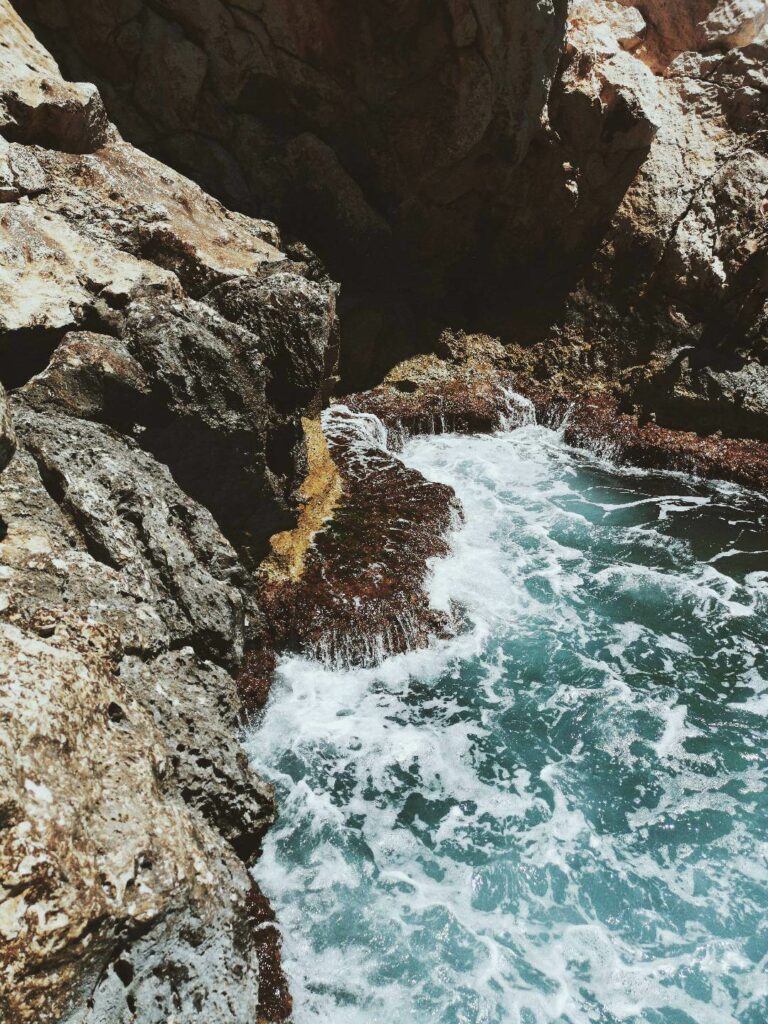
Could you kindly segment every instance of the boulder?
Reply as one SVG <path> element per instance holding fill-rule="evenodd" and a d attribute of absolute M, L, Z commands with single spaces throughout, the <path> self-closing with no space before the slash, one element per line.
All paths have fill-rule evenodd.
<path fill-rule="evenodd" d="M 166 1021 L 171 1011 L 176 1019 L 251 1024 L 258 1014 L 259 969 L 244 907 L 249 886 L 243 866 L 218 833 L 190 811 L 177 793 L 164 736 L 114 671 L 115 638 L 104 628 L 69 614 L 59 619 L 50 635 L 47 627 L 25 628 L 5 622 L 0 625 L 0 767 L 2 771 L 0 842 L 0 953 L 3 967 L 0 1007 L 4 1020 L 40 1024 L 62 1022 Z"/>

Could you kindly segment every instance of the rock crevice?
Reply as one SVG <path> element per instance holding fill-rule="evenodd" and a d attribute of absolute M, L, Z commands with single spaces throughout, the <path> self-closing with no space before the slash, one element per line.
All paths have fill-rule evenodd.
<path fill-rule="evenodd" d="M 432 347 L 444 325 L 500 333 L 505 342 L 563 344 L 575 354 L 595 351 L 619 369 L 686 344 L 698 348 L 700 362 L 721 348 L 764 365 L 766 287 L 764 282 L 766 166 L 764 137 L 768 17 L 760 0 L 696 0 L 684 8 L 670 0 L 575 0 L 539 5 L 455 2 L 352 5 L 347 3 L 234 5 L 155 0 L 118 9 L 102 0 L 67 0 L 54 8 L 44 0 L 20 0 L 20 6 L 51 39 L 71 74 L 99 81 L 111 112 L 128 134 L 241 209 L 269 213 L 318 248 L 344 283 L 342 373 L 349 391 L 375 382 L 403 356 Z M 655 413 L 673 419 L 674 395 L 666 395 Z"/>

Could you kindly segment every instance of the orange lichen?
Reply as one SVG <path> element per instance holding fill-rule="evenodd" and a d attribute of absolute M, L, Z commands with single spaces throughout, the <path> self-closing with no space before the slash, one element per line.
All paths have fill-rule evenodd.
<path fill-rule="evenodd" d="M 266 579 L 273 583 L 298 580 L 304 570 L 307 554 L 317 533 L 325 526 L 337 507 L 343 492 L 342 479 L 329 451 L 319 419 L 304 418 L 302 422 L 306 439 L 308 471 L 299 493 L 302 504 L 297 524 L 294 529 L 276 534 L 270 539 L 271 553 L 261 565 L 261 571 Z"/>

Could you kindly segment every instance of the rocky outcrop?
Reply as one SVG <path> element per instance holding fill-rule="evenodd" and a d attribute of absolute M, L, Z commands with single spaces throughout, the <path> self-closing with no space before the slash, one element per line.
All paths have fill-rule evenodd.
<path fill-rule="evenodd" d="M 396 3 L 303 0 L 299 3 L 159 0 L 115 4 L 109 0 L 20 0 L 17 7 L 38 28 L 72 77 L 98 83 L 112 117 L 131 140 L 196 179 L 231 206 L 273 218 L 317 249 L 344 286 L 344 371 L 349 381 L 368 381 L 414 344 L 414 329 L 440 321 L 471 303 L 509 204 L 505 198 L 518 187 L 517 168 L 539 134 L 546 96 L 560 59 L 567 1 L 551 0 L 534 5 L 524 0 L 406 0 Z"/>
<path fill-rule="evenodd" d="M 567 69 L 560 80 L 605 131 L 611 119 L 611 103 L 623 96 L 625 131 L 644 132 L 646 151 L 609 222 L 605 222 L 596 255 L 589 248 L 576 262 L 580 269 L 558 315 L 544 329 L 541 376 L 544 380 L 559 367 L 580 365 L 582 377 L 627 375 L 631 405 L 669 427 L 765 439 L 768 435 L 767 299 L 768 295 L 768 159 L 764 128 L 768 104 L 768 48 L 757 36 L 766 17 L 749 18 L 750 3 L 703 4 L 714 14 L 740 19 L 737 33 L 704 39 L 690 28 L 678 5 L 651 3 L 640 6 L 652 22 L 628 43 L 623 18 L 611 23 L 602 13 L 617 6 L 589 1 L 571 8 Z M 587 137 L 587 146 L 568 161 L 575 216 L 591 210 L 602 186 Z M 662 67 L 659 38 L 675 23 L 676 41 L 663 44 L 667 48 L 702 46 L 706 52 L 687 49 Z M 728 50 L 734 40 L 746 45 Z M 715 23 L 695 21 L 698 28 Z"/>
<path fill-rule="evenodd" d="M 114 669 L 115 639 L 107 629 L 71 614 L 34 629 L 5 622 L 0 627 L 0 691 L 2 791 L 0 838 L 2 921 L 0 934 L 3 980 L 0 1004 L 4 1020 L 12 1022 L 139 1020 L 165 1022 L 173 1012 L 190 1021 L 197 1007 L 209 1020 L 251 1022 L 258 1018 L 259 964 L 243 910 L 250 886 L 242 865 L 202 817 L 192 815 L 178 797 L 166 738 Z"/>
<path fill-rule="evenodd" d="M 422 647 L 461 628 L 457 617 L 431 607 L 428 589 L 431 561 L 450 552 L 450 534 L 464 514 L 452 488 L 424 479 L 396 456 L 406 437 L 448 431 L 480 432 L 521 425 L 534 419 L 534 405 L 513 391 L 516 375 L 512 373 L 507 352 L 498 341 L 444 332 L 440 344 L 441 355 L 419 356 L 396 366 L 378 387 L 334 401 L 320 419 L 306 424 L 310 439 L 308 473 L 300 491 L 303 503 L 297 527 L 272 537 L 272 550 L 259 569 L 263 607 L 268 619 L 268 642 L 249 653 L 237 683 L 247 715 L 261 711 L 270 691 L 276 651 L 294 651 L 339 666 L 373 666 L 386 657 Z"/>
<path fill-rule="evenodd" d="M 306 458 L 301 416 L 318 414 L 332 384 L 337 352 L 334 287 L 306 249 L 286 255 L 273 225 L 231 213 L 193 184 L 123 142 L 110 123 L 94 86 L 63 82 L 56 66 L 5 1 L 0 4 L 0 375 L 0 395 L 0 645 L 0 958 L 5 966 L 0 992 L 0 1016 L 13 1022 L 232 1021 L 283 1020 L 290 1011 L 272 915 L 246 872 L 275 813 L 272 789 L 250 772 L 237 735 L 242 706 L 234 680 L 247 648 L 265 629 L 251 574 L 275 531 L 293 526 Z"/>
<path fill-rule="evenodd" d="M 437 3 L 289 5 L 267 2 L 257 8 L 180 0 L 122 5 L 23 0 L 22 7 L 51 36 L 72 69 L 103 84 L 110 109 L 131 135 L 246 209 L 267 205 L 329 256 L 346 285 L 343 375 L 350 389 L 377 379 L 403 355 L 431 345 L 447 323 L 499 333 L 506 342 L 541 343 L 549 363 L 581 361 L 585 377 L 606 364 L 615 375 L 629 366 L 652 363 L 655 371 L 639 379 L 635 401 L 671 426 L 765 437 L 766 155 L 764 134 L 768 17 L 763 0 L 573 0 L 568 4 Z"/>
<path fill-rule="evenodd" d="M 447 432 L 484 433 L 526 425 L 533 420 L 533 407 L 517 390 L 518 374 L 512 372 L 513 361 L 499 340 L 483 336 L 468 336 L 461 332 L 444 331 L 434 353 L 413 358 L 395 366 L 378 387 L 345 397 L 346 404 L 354 411 L 375 415 L 385 426 L 393 446 L 398 446 L 409 436 L 421 434 L 438 434 Z"/>
<path fill-rule="evenodd" d="M 303 504 L 297 527 L 272 537 L 272 551 L 259 568 L 262 602 L 268 621 L 268 643 L 249 653 L 237 683 L 247 714 L 259 713 L 268 699 L 276 651 L 294 651 L 340 667 L 376 665 L 386 657 L 426 646 L 437 637 L 450 635 L 462 627 L 458 616 L 431 607 L 428 584 L 433 559 L 448 555 L 452 531 L 463 520 L 463 510 L 452 488 L 424 478 L 396 457 L 404 441 L 411 435 L 449 431 L 488 432 L 532 422 L 535 416 L 533 403 L 512 390 L 517 378 L 506 350 L 497 340 L 445 332 L 440 339 L 439 354 L 417 357 L 395 366 L 378 387 L 334 401 L 319 420 L 307 424 L 310 440 L 308 473 L 301 489 Z"/>
<path fill-rule="evenodd" d="M 647 24 L 645 43 L 646 53 L 655 67 L 664 68 L 684 51 L 717 51 L 752 44 L 768 23 L 768 11 L 762 0 L 691 0 L 682 7 L 671 0 L 639 0 L 635 5 L 641 12 Z"/>

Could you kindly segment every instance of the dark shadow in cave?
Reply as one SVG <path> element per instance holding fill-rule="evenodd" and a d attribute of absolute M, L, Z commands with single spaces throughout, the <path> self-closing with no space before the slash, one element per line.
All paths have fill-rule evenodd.
<path fill-rule="evenodd" d="M 65 3 L 67 30 L 47 30 L 34 15 L 44 9 L 34 0 L 16 2 L 70 78 L 97 82 L 110 115 L 128 139 L 197 181 L 233 209 L 274 220 L 287 236 L 308 242 L 343 286 L 338 306 L 342 329 L 341 390 L 369 387 L 404 357 L 432 348 L 444 327 L 487 332 L 527 345 L 542 339 L 562 318 L 568 299 L 590 264 L 612 218 L 648 149 L 636 136 L 637 116 L 619 99 L 606 115 L 587 113 L 588 139 L 568 130 L 586 112 L 574 109 L 559 80 L 569 58 L 562 50 L 567 4 L 558 1 L 548 23 L 535 23 L 552 37 L 538 55 L 556 72 L 548 103 L 551 129 L 535 128 L 525 154 L 518 149 L 514 116 L 531 118 L 530 96 L 521 98 L 519 110 L 495 107 L 485 134 L 452 165 L 436 155 L 432 167 L 416 162 L 399 176 L 381 169 L 408 160 L 391 146 L 393 138 L 422 154 L 429 132 L 449 131 L 453 111 L 439 108 L 452 93 L 442 80 L 461 74 L 466 54 L 451 43 L 451 21 L 426 4 L 403 5 L 402 11 L 329 5 L 327 29 L 336 47 L 307 58 L 306 72 L 288 81 L 268 65 L 254 67 L 222 112 L 238 126 L 235 135 L 226 141 L 192 109 L 165 110 L 159 94 L 154 111 L 143 110 L 134 89 L 139 57 L 108 61 L 106 44 L 74 0 Z M 576 212 L 568 203 L 564 165 L 577 164 L 580 147 L 604 156 L 609 164 L 602 184 Z M 137 40 L 162 21 L 171 36 L 205 51 L 207 41 L 195 35 L 194 18 L 174 20 L 162 5 L 137 3 L 131 25 Z M 355 33 L 383 18 L 371 61 L 380 71 L 374 95 L 360 93 Z M 534 18 L 513 3 L 510 18 Z M 340 103 L 334 89 L 349 90 L 349 103 Z M 417 42 L 425 31 L 432 35 L 430 47 Z M 507 44 L 520 43 L 514 31 Z"/>
<path fill-rule="evenodd" d="M 70 327 L 61 329 L 25 328 L 0 334 L 0 382 L 6 390 L 11 391 L 23 386 L 32 378 L 46 369 L 54 352 Z"/>

